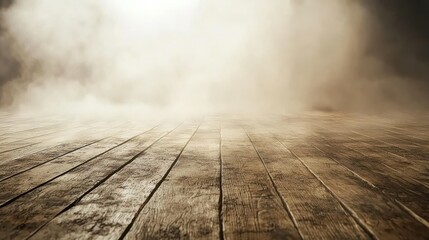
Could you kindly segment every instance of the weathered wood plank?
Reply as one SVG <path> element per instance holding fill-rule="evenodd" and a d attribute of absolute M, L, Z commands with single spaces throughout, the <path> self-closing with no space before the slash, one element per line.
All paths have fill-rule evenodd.
<path fill-rule="evenodd" d="M 407 174 L 402 174 L 387 165 L 382 163 L 382 161 L 390 161 L 390 158 L 381 159 L 379 155 L 383 152 L 375 153 L 378 158 L 371 158 L 351 148 L 344 146 L 356 144 L 357 140 L 348 137 L 351 133 L 343 126 L 338 126 L 335 128 L 327 128 L 325 124 L 317 124 L 315 127 L 317 134 L 312 133 L 306 135 L 307 142 L 313 144 L 322 151 L 324 151 L 324 155 L 330 157 L 339 163 L 345 166 L 356 174 L 380 189 L 385 194 L 399 203 L 403 210 L 407 211 L 417 219 L 427 226 L 429 226 L 427 219 L 428 210 L 427 209 L 429 192 L 427 187 L 419 181 L 415 180 Z M 380 138 L 384 135 L 378 135 Z"/>
<path fill-rule="evenodd" d="M 67 154 L 97 142 L 110 135 L 116 133 L 118 133 L 117 137 L 128 138 L 132 136 L 132 134 L 137 134 L 137 130 L 130 128 L 120 134 L 121 129 L 116 129 L 107 131 L 104 129 L 99 129 L 91 131 L 85 130 L 85 134 L 83 134 L 79 141 L 72 140 L 49 148 L 42 151 L 19 158 L 13 158 L 14 154 L 6 154 L 0 155 L 3 159 L 0 163 L 0 182 L 12 176 L 53 160 Z M 66 135 L 62 135 L 45 142 L 48 145 L 52 145 L 52 142 L 61 142 L 65 139 L 70 138 Z M 79 131 L 73 133 L 77 136 L 80 135 Z M 144 129 L 144 125 L 142 125 L 140 131 Z"/>
<path fill-rule="evenodd" d="M 70 207 L 77 201 L 110 177 L 116 172 L 129 163 L 136 157 L 174 128 L 171 126 L 167 125 L 153 129 L 148 132 L 133 138 L 108 152 L 82 165 L 44 185 L 24 195 L 7 205 L 0 208 L 0 217 L 2 220 L 0 227 L 0 239 L 15 238 L 22 238 L 27 236 L 32 232 L 45 224 L 58 214 Z"/>
<path fill-rule="evenodd" d="M 16 126 L 12 126 L 7 129 L 0 131 L 0 138 L 1 140 L 6 139 L 11 137 L 24 136 L 43 134 L 51 131 L 56 128 L 60 128 L 63 126 L 57 123 L 53 123 L 43 124 L 42 126 L 38 126 L 34 127 L 34 124 L 29 125 L 26 129 L 26 127 L 21 127 L 24 126 L 16 122 Z M 23 128 L 24 129 L 19 129 L 19 128 Z"/>
<path fill-rule="evenodd" d="M 429 161 L 414 159 L 409 159 L 393 153 L 388 152 L 389 146 L 385 145 L 384 144 L 384 148 L 377 145 L 373 145 L 369 144 L 364 141 L 357 141 L 352 143 L 344 144 L 343 145 L 348 148 L 358 152 L 370 159 L 376 160 L 385 166 L 392 169 L 396 174 L 402 177 L 412 179 L 419 182 L 429 188 Z"/>
<path fill-rule="evenodd" d="M 376 133 L 380 135 L 385 135 L 391 138 L 405 142 L 418 145 L 425 145 L 429 144 L 429 136 L 424 133 L 429 131 L 427 126 L 416 127 L 416 123 L 407 123 L 405 127 L 398 127 L 395 123 L 391 123 L 385 124 L 387 123 L 383 122 L 372 121 L 371 124 L 372 124 L 371 128 L 360 128 L 356 130 L 359 132 L 370 132 L 374 131 Z M 360 122 L 355 122 L 358 127 Z"/>
<path fill-rule="evenodd" d="M 372 137 L 354 132 L 340 131 L 342 130 L 333 131 L 330 129 L 324 129 L 314 138 L 335 144 L 339 144 L 351 150 L 356 151 L 369 158 L 375 160 L 377 164 L 381 164 L 395 172 L 395 174 L 403 177 L 407 179 L 412 179 L 428 187 L 429 185 L 429 161 L 421 156 L 416 155 L 416 150 L 407 150 L 383 141 L 385 135 L 381 134 Z"/>
<path fill-rule="evenodd" d="M 320 239 L 350 239 L 370 237 L 376 239 L 427 239 L 429 235 L 425 207 L 429 194 L 428 186 L 429 168 L 428 123 L 416 121 L 400 122 L 390 119 L 338 114 L 318 114 L 310 114 L 259 118 L 267 123 L 262 126 L 234 116 L 235 120 L 226 119 L 222 132 L 223 142 L 219 143 L 219 127 L 215 124 L 203 125 L 184 150 L 181 157 L 177 158 L 194 129 L 183 126 L 158 141 L 168 131 L 167 127 L 153 130 L 139 140 L 133 139 L 97 157 L 105 149 L 100 142 L 70 153 L 64 152 L 70 145 L 111 135 L 119 137 L 123 134 L 132 134 L 130 123 L 118 135 L 112 127 L 112 122 L 93 121 L 77 122 L 53 118 L 10 117 L 0 118 L 0 149 L 7 150 L 0 154 L 0 199 L 4 194 L 7 203 L 0 208 L 0 239 L 27 237 L 36 230 L 34 238 L 161 238 L 188 238 L 237 239 L 282 238 L 289 233 L 292 238 Z M 103 132 L 107 125 L 107 131 L 99 134 L 95 131 L 71 138 L 60 139 L 61 135 L 96 128 Z M 1 173 L 14 175 L 19 171 L 25 171 L 2 181 Z M 51 131 L 56 133 L 40 136 Z M 144 153 L 135 157 L 149 146 Z M 245 132 L 240 126 L 247 126 Z"/>
<path fill-rule="evenodd" d="M 416 143 L 411 139 L 407 139 L 404 135 L 403 138 L 397 137 L 393 137 L 388 134 L 384 131 L 377 128 L 365 129 L 357 127 L 353 131 L 356 135 L 360 135 L 364 137 L 370 138 L 376 141 L 398 148 L 393 150 L 400 149 L 408 153 L 408 157 L 416 157 L 422 159 L 429 159 L 429 148 L 427 145 L 423 145 Z"/>
<path fill-rule="evenodd" d="M 86 141 L 62 144 L 46 149 L 43 151 L 28 155 L 24 157 L 13 159 L 9 159 L 9 161 L 5 161 L 0 163 L 0 181 L 4 181 L 5 179 L 24 171 L 35 166 L 39 165 L 74 151 L 78 150 L 83 147 L 90 145 L 96 142 L 96 139 L 91 141 Z"/>
<path fill-rule="evenodd" d="M 1 182 L 0 183 L 0 206 L 6 204 L 21 195 L 45 183 L 54 179 L 62 174 L 90 161 L 106 152 L 111 150 L 123 143 L 138 133 L 135 131 L 127 131 L 114 137 L 107 138 L 82 147 L 66 155 L 60 157 L 14 176 Z M 22 165 L 34 163 L 34 158 L 29 161 L 24 161 Z M 15 166 L 20 166 L 20 164 L 16 164 Z"/>
<path fill-rule="evenodd" d="M 414 179 L 410 172 L 400 171 L 401 169 L 396 170 L 388 165 L 396 165 L 401 164 L 394 160 L 392 155 L 385 154 L 381 151 L 372 152 L 368 150 L 371 154 L 356 150 L 354 146 L 358 142 L 354 140 L 352 144 L 347 144 L 348 146 L 343 146 L 346 144 L 340 144 L 342 139 L 346 138 L 348 134 L 334 133 L 326 133 L 327 137 L 315 136 L 318 139 L 317 143 L 322 143 L 319 147 L 338 161 L 368 180 L 388 194 L 415 211 L 421 217 L 428 220 L 429 214 L 426 206 L 429 205 L 429 187 L 420 181 Z M 328 139 L 333 135 L 340 140 L 332 142 Z M 411 163 L 415 166 L 419 166 L 420 161 L 415 160 Z M 420 168 L 423 174 L 428 169 Z M 330 131 L 326 129 L 325 131 Z M 427 222 L 425 224 L 429 225 Z"/>
<path fill-rule="evenodd" d="M 225 239 L 299 239 L 301 237 L 288 210 L 282 201 L 269 177 L 264 165 L 255 151 L 245 132 L 239 126 L 232 124 L 226 124 L 222 126 L 222 142 L 221 146 L 222 156 L 222 174 L 223 204 L 222 208 L 223 228 Z"/>
<path fill-rule="evenodd" d="M 179 155 L 197 128 L 196 124 L 184 124 L 162 139 L 137 158 L 131 163 L 116 173 L 104 183 L 92 191 L 79 201 L 72 208 L 58 216 L 45 226 L 32 237 L 34 239 L 51 239 L 56 238 L 79 239 L 114 238 L 118 239 L 135 217 L 140 207 L 146 202 L 148 197 L 157 187 L 161 182 L 171 166 Z M 167 204 L 166 207 L 172 207 Z"/>
<path fill-rule="evenodd" d="M 328 158 L 323 153 L 311 146 L 292 143 L 282 139 L 281 141 L 306 165 L 311 172 L 317 176 L 320 180 L 343 204 L 347 208 L 354 214 L 373 236 L 382 239 L 426 239 L 429 233 L 429 229 L 424 225 L 406 212 L 394 201 L 390 198 L 384 196 L 380 190 L 343 166 Z"/>
<path fill-rule="evenodd" d="M 289 207 L 296 221 L 298 228 L 305 239 L 367 239 L 368 235 L 346 210 L 342 207 L 340 203 L 310 171 L 275 138 L 268 132 L 259 126 L 255 128 L 253 124 L 252 127 L 247 129 L 252 142 L 261 157 L 264 161 L 281 195 Z"/>
<path fill-rule="evenodd" d="M 220 133 L 219 124 L 215 122 L 207 122 L 202 125 L 186 147 L 179 159 L 161 185 L 143 208 L 132 226 L 126 234 L 124 239 L 177 239 L 181 238 L 190 239 L 219 239 L 220 235 L 219 216 L 219 201 L 220 187 L 219 183 L 220 171 Z"/>
<path fill-rule="evenodd" d="M 51 129 L 49 129 L 42 133 L 27 133 L 25 137 L 21 137 L 23 138 L 17 140 L 12 138 L 1 142 L 0 145 L 0 154 L 13 151 L 19 149 L 30 146 L 38 144 L 48 140 L 55 134 L 66 129 L 57 130 Z"/>
<path fill-rule="evenodd" d="M 383 191 L 387 195 L 399 201 L 415 212 L 415 214 L 429 221 L 429 209 L 426 207 L 429 206 L 429 189 L 420 183 L 408 178 L 409 177 L 400 176 L 393 170 L 383 165 L 378 161 L 367 157 L 358 152 L 347 149 L 337 144 L 333 145 L 319 144 L 315 144 L 319 149 L 325 152 L 326 156 L 330 157 L 359 175 Z M 429 225 L 428 223 L 424 222 L 425 224 Z"/>
<path fill-rule="evenodd" d="M 412 144 L 426 146 L 429 144 L 429 139 L 425 139 L 423 135 L 420 135 L 420 132 L 410 130 L 406 131 L 395 131 L 391 129 L 382 129 L 385 131 L 391 136 L 397 139 L 412 143 Z"/>
<path fill-rule="evenodd" d="M 3 145 L 7 145 L 9 143 L 27 140 L 31 140 L 31 139 L 48 135 L 55 134 L 55 133 L 67 130 L 71 130 L 76 129 L 84 127 L 79 125 L 73 124 L 52 124 L 52 123 L 44 127 L 34 128 L 27 130 L 15 132 L 8 134 L 2 135 L 0 138 L 0 147 L 3 147 Z"/>

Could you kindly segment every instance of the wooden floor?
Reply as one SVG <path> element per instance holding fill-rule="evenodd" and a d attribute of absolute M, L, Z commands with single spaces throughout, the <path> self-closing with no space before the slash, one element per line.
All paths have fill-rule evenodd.
<path fill-rule="evenodd" d="M 213 239 L 429 239 L 429 122 L 333 114 L 305 114 L 297 116 L 280 116 L 253 118 L 226 116 L 215 116 L 175 123 L 164 121 L 131 122 L 109 121 L 65 121 L 61 119 L 35 119 L 28 117 L 17 117 L 2 113 L 0 117 L 0 239 Z"/>

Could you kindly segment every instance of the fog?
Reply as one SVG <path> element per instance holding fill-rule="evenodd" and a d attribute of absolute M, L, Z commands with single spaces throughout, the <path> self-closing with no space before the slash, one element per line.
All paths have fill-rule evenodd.
<path fill-rule="evenodd" d="M 222 113 L 287 113 L 314 110 L 369 113 L 404 112 L 426 112 L 428 108 L 428 50 L 423 40 L 429 35 L 415 35 L 428 25 L 419 26 L 427 17 L 411 19 L 400 15 L 402 7 L 393 1 L 390 9 L 375 1 L 331 0 L 327 1 L 293 0 L 234 0 L 188 0 L 184 1 L 164 0 L 155 1 L 143 0 L 36 0 L 1 0 L 0 59 L 1 102 L 2 108 L 9 111 L 44 114 L 99 115 L 192 115 Z"/>

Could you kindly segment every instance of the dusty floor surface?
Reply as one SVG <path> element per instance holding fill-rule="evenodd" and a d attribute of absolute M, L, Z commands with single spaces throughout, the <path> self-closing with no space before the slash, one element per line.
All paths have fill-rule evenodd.
<path fill-rule="evenodd" d="M 61 119 L 37 119 L 11 116 L 3 112 L 0 117 L 0 239 L 94 239 L 98 238 L 121 239 L 338 239 L 429 239 L 429 122 L 332 114 L 306 114 L 298 116 L 285 116 L 250 118 L 227 116 L 214 116 L 174 123 L 167 121 L 142 121 L 137 124 L 127 121 L 92 121 L 66 123 Z"/>

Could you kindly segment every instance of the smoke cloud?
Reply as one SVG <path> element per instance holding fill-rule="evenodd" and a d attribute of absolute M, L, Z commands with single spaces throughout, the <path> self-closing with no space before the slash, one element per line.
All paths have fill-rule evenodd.
<path fill-rule="evenodd" d="M 428 5 L 423 1 L 417 1 L 413 4 L 402 1 L 337 0 L 321 1 L 299 0 L 243 1 L 211 0 L 207 1 L 195 0 L 180 1 L 168 0 L 153 1 L 145 0 L 67 0 L 9 1 L 2 0 L 0 6 L 0 65 L 1 104 L 5 108 L 18 111 L 45 113 L 82 113 L 99 114 L 107 112 L 145 114 L 193 114 L 223 112 L 268 112 L 283 113 L 310 109 L 359 112 L 426 111 L 429 105 L 428 97 L 429 53 Z"/>

